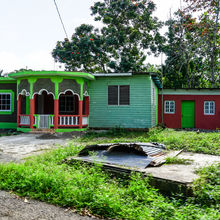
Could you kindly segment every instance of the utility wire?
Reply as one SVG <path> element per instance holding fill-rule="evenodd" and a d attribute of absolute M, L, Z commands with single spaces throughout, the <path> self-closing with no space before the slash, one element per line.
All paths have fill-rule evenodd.
<path fill-rule="evenodd" d="M 64 24 L 61 16 L 57 5 L 56 0 L 54 0 L 54 2 L 57 12 L 59 16 L 59 18 L 61 22 L 63 29 L 68 40 L 68 37 Z"/>

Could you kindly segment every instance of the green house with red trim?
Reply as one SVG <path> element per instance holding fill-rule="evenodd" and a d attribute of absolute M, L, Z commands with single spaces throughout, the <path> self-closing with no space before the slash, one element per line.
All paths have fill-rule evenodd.
<path fill-rule="evenodd" d="M 0 129 L 11 129 L 9 128 L 16 129 L 17 127 L 17 104 L 16 100 L 17 98 L 17 82 L 15 79 L 8 77 L 0 77 Z"/>
<path fill-rule="evenodd" d="M 149 73 L 132 73 L 92 74 L 80 72 L 46 71 L 22 71 L 24 72 L 12 73 L 7 77 L 0 77 L 0 128 L 17 128 L 17 130 L 26 132 L 38 129 L 52 129 L 57 132 L 61 132 L 88 129 L 88 127 L 95 128 L 111 128 L 115 127 L 134 128 L 149 128 L 157 125 L 158 117 L 158 88 L 160 88 L 160 83 L 155 74 Z"/>
<path fill-rule="evenodd" d="M 81 130 L 88 127 L 89 105 L 89 83 L 96 78 L 89 73 L 77 72 L 49 71 L 23 71 L 25 72 L 12 73 L 8 75 L 11 77 L 0 77 L 0 128 L 17 128 L 17 130 L 27 132 L 36 129 L 53 129 L 58 132 L 66 131 Z"/>

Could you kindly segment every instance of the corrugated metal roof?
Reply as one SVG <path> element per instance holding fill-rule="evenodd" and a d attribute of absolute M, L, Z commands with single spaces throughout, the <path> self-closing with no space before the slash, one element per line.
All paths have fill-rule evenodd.
<path fill-rule="evenodd" d="M 165 162 L 165 146 L 161 144 L 153 143 L 112 143 L 110 144 L 106 144 L 88 145 L 79 153 L 79 157 L 83 159 L 92 161 L 94 158 L 90 156 L 90 152 L 94 152 L 96 156 L 95 157 L 95 161 L 104 163 L 105 164 L 113 164 L 123 166 L 142 168 L 143 169 L 150 165 L 153 166 L 157 166 Z"/>

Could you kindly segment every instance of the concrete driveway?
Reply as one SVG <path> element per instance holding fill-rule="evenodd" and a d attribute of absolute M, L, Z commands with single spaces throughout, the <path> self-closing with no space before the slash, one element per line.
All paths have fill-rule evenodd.
<path fill-rule="evenodd" d="M 43 134 L 25 133 L 21 133 L 23 134 L 7 136 L 0 137 L 0 163 L 11 162 L 18 162 L 22 160 L 24 158 L 31 155 L 38 154 L 47 149 L 50 149 L 55 148 L 60 145 L 66 145 L 69 141 L 73 135 L 69 134 L 64 135 L 60 134 Z"/>

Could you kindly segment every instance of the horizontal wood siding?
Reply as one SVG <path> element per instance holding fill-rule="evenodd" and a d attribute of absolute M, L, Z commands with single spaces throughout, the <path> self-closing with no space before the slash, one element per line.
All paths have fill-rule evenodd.
<path fill-rule="evenodd" d="M 100 127 L 103 128 L 121 127 L 126 128 L 147 128 L 151 127 L 151 80 L 149 76 L 144 75 L 137 75 L 130 77 L 96 77 L 96 80 L 91 82 L 90 87 L 90 107 L 89 126 L 96 128 Z M 112 106 L 108 105 L 108 85 L 130 85 L 130 105 L 124 106 Z"/>
<path fill-rule="evenodd" d="M 157 113 L 158 105 L 157 88 L 154 82 L 152 80 L 151 83 L 151 126 L 153 127 L 157 125 L 157 117 L 158 111 Z"/>

